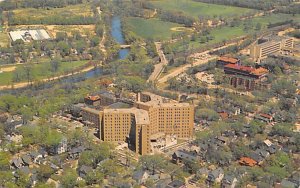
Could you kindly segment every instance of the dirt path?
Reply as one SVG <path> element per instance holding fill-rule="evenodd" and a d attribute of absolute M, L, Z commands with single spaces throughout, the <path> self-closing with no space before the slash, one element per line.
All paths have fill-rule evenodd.
<path fill-rule="evenodd" d="M 212 56 L 208 58 L 203 60 L 199 60 L 195 62 L 192 64 L 187 64 L 179 67 L 163 77 L 158 80 L 158 83 L 164 83 L 168 81 L 170 79 L 177 76 L 182 73 L 188 70 L 188 68 L 199 65 L 204 64 L 211 60 L 216 59 L 216 56 Z M 199 53 L 192 54 L 190 57 L 195 57 L 203 55 L 208 55 L 208 53 L 214 51 L 219 50 L 225 48 L 229 46 L 236 45 L 236 43 L 231 43 L 224 46 L 216 48 Z"/>
<path fill-rule="evenodd" d="M 105 35 L 106 37 L 106 29 L 104 24 L 102 39 L 101 37 L 101 40 L 99 46 L 100 50 L 105 54 L 106 54 L 105 44 L 104 46 L 106 38 Z M 97 7 L 98 15 L 99 13 L 100 20 L 102 20 L 102 14 L 101 7 Z"/>
<path fill-rule="evenodd" d="M 155 69 L 154 70 L 147 81 L 148 82 L 152 81 L 152 82 L 156 80 L 160 75 L 163 70 L 164 66 L 168 65 L 168 62 L 166 58 L 162 49 L 161 50 L 162 44 L 159 42 L 155 42 L 156 49 L 158 54 L 160 58 L 160 63 L 155 65 Z"/>
<path fill-rule="evenodd" d="M 5 67 L 1 68 L 0 66 L 0 73 L 3 72 L 11 72 L 15 70 L 16 68 L 16 66 L 8 66 L 10 67 Z"/>

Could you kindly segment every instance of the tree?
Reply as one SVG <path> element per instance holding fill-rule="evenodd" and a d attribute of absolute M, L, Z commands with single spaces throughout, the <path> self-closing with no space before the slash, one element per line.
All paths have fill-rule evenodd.
<path fill-rule="evenodd" d="M 94 47 L 99 45 L 100 41 L 99 37 L 95 36 L 93 38 L 92 36 L 90 43 L 91 41 L 91 46 Z"/>
<path fill-rule="evenodd" d="M 255 29 L 258 31 L 260 31 L 262 27 L 261 23 L 257 23 Z"/>
<path fill-rule="evenodd" d="M 47 181 L 51 176 L 54 172 L 54 170 L 48 165 L 41 164 L 38 169 L 38 179 L 43 182 Z"/>
<path fill-rule="evenodd" d="M 68 169 L 66 169 L 63 173 L 61 177 L 61 183 L 64 188 L 74 188 L 77 184 L 77 176 L 78 178 L 76 171 L 70 168 Z"/>
<path fill-rule="evenodd" d="M 4 170 L 6 171 L 0 171 L 0 187 L 8 187 L 7 184 L 8 183 L 13 181 L 14 177 L 12 172 L 8 170 Z M 0 167 L 2 167 L 1 165 L 0 163 Z"/>
<path fill-rule="evenodd" d="M 166 164 L 166 162 L 165 158 L 161 155 L 156 154 L 154 155 L 145 155 L 140 158 L 140 162 L 143 167 L 147 169 L 152 171 L 152 175 L 156 174 L 155 173 L 155 171 L 159 171 L 163 169 Z"/>
<path fill-rule="evenodd" d="M 195 114 L 196 118 L 203 119 L 210 121 L 214 121 L 218 120 L 220 116 L 219 115 L 217 112 L 211 109 L 205 108 L 201 108 L 203 109 L 197 109 Z"/>
<path fill-rule="evenodd" d="M 57 72 L 59 68 L 61 63 L 59 59 L 57 58 L 55 58 L 50 61 L 51 69 L 52 72 Z"/>
<path fill-rule="evenodd" d="M 0 170 L 8 170 L 10 166 L 10 161 L 9 161 L 11 157 L 10 153 L 2 151 L 0 153 Z"/>
<path fill-rule="evenodd" d="M 103 182 L 104 176 L 102 173 L 96 170 L 89 172 L 86 176 L 85 178 L 87 185 L 100 184 Z"/>

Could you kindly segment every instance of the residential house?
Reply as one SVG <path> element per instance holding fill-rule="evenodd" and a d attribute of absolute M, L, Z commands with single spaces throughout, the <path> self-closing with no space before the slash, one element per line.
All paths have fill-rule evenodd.
<path fill-rule="evenodd" d="M 229 139 L 223 136 L 218 136 L 217 138 L 216 136 L 218 143 L 219 143 L 223 145 L 226 145 L 229 141 Z"/>
<path fill-rule="evenodd" d="M 259 149 L 255 150 L 255 152 L 256 153 L 261 156 L 261 157 L 266 158 L 270 155 L 269 152 L 263 149 Z"/>
<path fill-rule="evenodd" d="M 132 178 L 139 184 L 144 184 L 147 180 L 149 177 L 149 173 L 147 171 L 143 170 L 139 170 L 135 172 L 134 171 Z"/>
<path fill-rule="evenodd" d="M 38 163 L 37 162 L 39 158 L 43 158 L 42 154 L 40 154 L 40 153 L 36 151 L 33 151 L 29 153 L 29 155 L 34 163 Z"/>
<path fill-rule="evenodd" d="M 209 173 L 207 178 L 206 181 L 208 184 L 212 184 L 216 182 L 219 183 L 221 182 L 224 176 L 224 172 L 222 168 L 218 168 L 214 170 Z"/>
<path fill-rule="evenodd" d="M 268 114 L 262 113 L 260 113 L 256 115 L 255 118 L 256 119 L 263 121 L 267 123 L 271 123 L 273 120 L 273 116 L 272 116 Z"/>
<path fill-rule="evenodd" d="M 184 182 L 177 180 L 173 180 L 175 181 L 170 182 L 167 186 L 166 188 L 186 188 L 187 187 Z"/>
<path fill-rule="evenodd" d="M 93 171 L 92 167 L 86 166 L 87 165 L 82 165 L 79 170 L 79 177 L 83 178 L 89 173 Z"/>
<path fill-rule="evenodd" d="M 66 152 L 67 150 L 67 139 L 65 138 L 63 138 L 59 144 L 51 149 L 50 152 L 54 154 L 61 154 Z"/>
<path fill-rule="evenodd" d="M 251 158 L 247 157 L 241 157 L 239 161 L 239 164 L 252 167 L 258 164 L 257 163 L 257 162 Z"/>
<path fill-rule="evenodd" d="M 264 160 L 264 158 L 259 154 L 255 152 L 250 153 L 250 156 L 249 157 L 256 161 L 258 165 L 261 165 Z"/>
<path fill-rule="evenodd" d="M 23 163 L 22 159 L 20 158 L 14 158 L 16 159 L 12 159 L 11 163 L 11 167 L 17 169 L 21 168 L 24 164 Z"/>
<path fill-rule="evenodd" d="M 161 179 L 155 183 L 155 187 L 158 188 L 166 188 L 171 181 L 171 178 L 167 178 L 165 179 Z"/>
<path fill-rule="evenodd" d="M 203 167 L 201 168 L 197 171 L 196 175 L 207 178 L 208 174 L 209 174 L 209 170 L 207 168 Z"/>
<path fill-rule="evenodd" d="M 285 180 L 282 180 L 279 187 L 282 188 L 299 188 L 300 186 L 300 185 L 299 185 L 296 183 L 292 181 L 284 179 Z"/>
<path fill-rule="evenodd" d="M 84 152 L 86 148 L 84 146 L 81 146 L 73 148 L 67 153 L 69 154 L 68 157 L 70 159 L 78 159 L 80 155 L 81 152 L 82 154 L 83 150 Z"/>
<path fill-rule="evenodd" d="M 23 162 L 24 165 L 29 166 L 32 162 L 32 160 L 30 156 L 28 155 L 23 155 L 21 158 Z"/>
<path fill-rule="evenodd" d="M 39 153 L 41 154 L 43 158 L 45 158 L 49 155 L 48 154 L 44 148 L 40 148 L 38 152 Z"/>
<path fill-rule="evenodd" d="M 38 180 L 37 175 L 38 174 L 32 174 L 30 177 L 30 183 L 33 188 L 36 184 Z"/>
<path fill-rule="evenodd" d="M 225 175 L 221 183 L 221 188 L 235 188 L 237 181 L 237 179 L 232 175 Z"/>
<path fill-rule="evenodd" d="M 221 120 L 225 120 L 229 118 L 229 114 L 227 112 L 221 111 L 223 112 L 218 112 L 219 116 L 220 116 Z"/>
<path fill-rule="evenodd" d="M 192 152 L 184 150 L 177 150 L 172 156 L 172 160 L 176 163 L 180 163 L 184 161 L 184 160 L 191 161 L 199 161 L 200 159 L 200 158 L 197 154 L 196 152 Z"/>

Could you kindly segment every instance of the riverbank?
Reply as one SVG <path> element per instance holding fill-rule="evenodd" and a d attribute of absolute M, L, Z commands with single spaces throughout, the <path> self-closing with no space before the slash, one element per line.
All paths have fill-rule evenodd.
<path fill-rule="evenodd" d="M 34 81 L 29 83 L 30 82 L 23 82 L 12 84 L 13 85 L 0 86 L 0 90 L 16 89 L 21 88 L 27 87 L 31 85 L 33 85 L 38 82 L 49 82 L 54 81 L 60 79 L 66 78 L 70 76 L 79 75 L 77 74 L 85 73 L 91 71 L 96 67 L 94 66 L 89 66 L 79 71 L 73 72 L 74 73 L 70 73 L 63 75 L 57 76 L 49 78 L 46 78 L 38 81 Z"/>

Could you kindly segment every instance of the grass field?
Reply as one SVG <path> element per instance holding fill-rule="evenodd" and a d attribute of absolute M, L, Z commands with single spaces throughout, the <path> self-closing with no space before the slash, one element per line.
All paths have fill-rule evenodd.
<path fill-rule="evenodd" d="M 268 24 L 271 23 L 276 23 L 285 21 L 291 19 L 291 15 L 283 14 L 271 14 L 271 15 L 260 17 L 253 18 L 252 20 L 246 20 L 241 22 L 239 26 L 233 27 L 225 26 L 220 28 L 216 28 L 212 30 L 211 30 L 210 34 L 213 38 L 213 40 L 211 40 L 207 43 L 200 43 L 200 38 L 198 38 L 194 41 L 189 41 L 189 48 L 197 48 L 210 44 L 218 43 L 224 41 L 222 40 L 226 40 L 234 38 L 239 37 L 256 32 L 255 28 L 257 23 L 261 23 L 262 29 L 267 29 Z M 180 41 L 169 45 L 173 48 L 177 48 L 178 51 L 182 51 L 184 47 L 182 42 Z M 244 30 L 244 26 L 245 24 L 252 25 L 252 28 L 247 30 L 247 31 Z M 300 18 L 295 16 L 295 20 L 299 20 Z"/>
<path fill-rule="evenodd" d="M 163 40 L 170 39 L 173 33 L 177 33 L 184 30 L 188 31 L 189 29 L 188 28 L 184 28 L 183 25 L 177 24 L 175 23 L 162 21 L 158 19 L 147 19 L 132 17 L 127 19 L 127 23 L 129 26 L 130 30 L 137 34 L 138 35 L 143 38 L 152 38 L 156 40 Z M 175 30 L 177 29 L 178 31 Z"/>
<path fill-rule="evenodd" d="M 299 22 L 300 22 L 300 15 L 298 14 L 297 14 L 294 16 L 293 16 L 289 14 L 273 14 L 264 16 L 258 17 L 256 17 L 252 19 L 253 24 L 261 23 L 261 24 L 263 28 L 267 28 L 267 25 L 270 23 L 276 23 L 284 21 L 293 19 L 294 21 Z"/>
<path fill-rule="evenodd" d="M 16 19 L 21 19 L 22 21 L 25 17 L 26 18 L 34 20 L 38 20 L 47 17 L 55 16 L 60 15 L 58 16 L 69 18 L 67 17 L 78 16 L 90 16 L 93 14 L 89 4 L 79 4 L 77 5 L 72 5 L 65 7 L 61 8 L 41 9 L 30 8 L 18 9 L 13 11 L 15 20 Z"/>
<path fill-rule="evenodd" d="M 0 31 L 0 47 L 7 47 L 9 45 L 10 41 L 10 39 L 7 33 L 5 32 Z"/>
<path fill-rule="evenodd" d="M 64 72 L 73 70 L 87 63 L 87 61 L 75 61 L 71 62 L 62 62 L 59 67 L 57 72 L 55 73 L 51 72 L 50 69 L 50 62 L 38 64 L 34 64 L 32 69 L 32 73 L 34 80 L 40 80 L 46 78 L 57 76 L 63 74 Z M 21 70 L 23 65 L 16 65 L 16 69 L 14 71 L 8 72 L 4 72 L 0 73 L 0 85 L 7 85 L 11 83 L 15 72 L 16 71 Z M 0 69 L 6 69 L 10 66 L 2 66 Z M 23 79 L 21 82 L 25 82 L 27 81 Z"/>
<path fill-rule="evenodd" d="M 177 11 L 181 11 L 185 13 L 187 15 L 191 16 L 197 19 L 199 15 L 204 16 L 209 16 L 211 17 L 216 16 L 231 17 L 235 15 L 240 15 L 254 11 L 254 10 L 243 8 L 229 6 L 210 4 L 192 1 L 193 0 L 156 0 L 150 2 L 156 7 L 165 10 Z"/>

